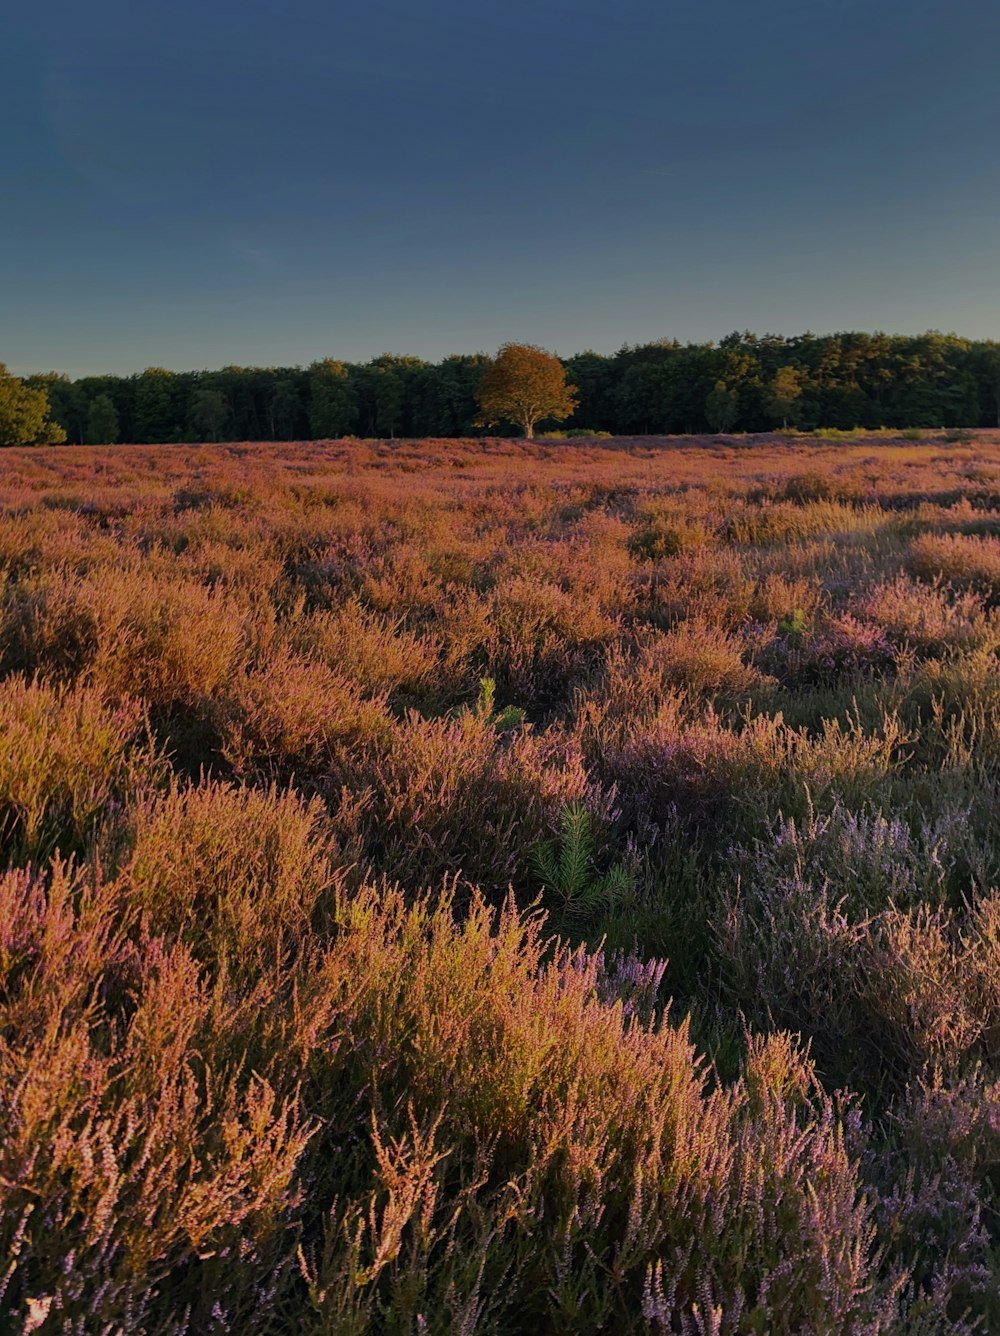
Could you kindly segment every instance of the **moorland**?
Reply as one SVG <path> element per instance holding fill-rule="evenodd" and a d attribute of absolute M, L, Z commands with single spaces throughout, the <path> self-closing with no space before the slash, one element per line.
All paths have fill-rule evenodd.
<path fill-rule="evenodd" d="M 998 1330 L 1000 1272 L 1000 434 L 921 432 L 826 439 L 758 437 L 534 443 L 496 439 L 5 450 L 0 497 L 0 1327 L 13 1332 L 475 1333 L 479 1332 L 875 1333 Z"/>

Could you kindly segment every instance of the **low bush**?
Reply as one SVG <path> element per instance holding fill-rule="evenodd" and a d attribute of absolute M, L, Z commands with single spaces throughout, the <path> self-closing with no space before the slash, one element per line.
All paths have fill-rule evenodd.
<path fill-rule="evenodd" d="M 45 862 L 57 850 L 65 856 L 88 854 L 101 836 L 116 825 L 125 802 L 159 780 L 163 766 L 149 739 L 140 705 L 134 701 L 112 705 L 95 689 L 51 687 L 16 676 L 0 680 L 0 846 L 5 864 Z"/>
<path fill-rule="evenodd" d="M 957 589 L 975 590 L 993 604 L 1000 596 L 1000 539 L 957 534 L 925 534 L 913 540 L 906 553 L 906 565 L 909 573 L 918 579 L 928 581 L 943 580 Z"/>
<path fill-rule="evenodd" d="M 1000 1073 L 1000 683 L 998 443 L 983 432 L 970 452 L 885 429 L 848 448 L 812 437 L 541 443 L 497 439 L 6 451 L 0 512 L 0 1331 L 36 1332 L 503 1333 L 967 1333 L 998 1327 L 996 1096 Z"/>

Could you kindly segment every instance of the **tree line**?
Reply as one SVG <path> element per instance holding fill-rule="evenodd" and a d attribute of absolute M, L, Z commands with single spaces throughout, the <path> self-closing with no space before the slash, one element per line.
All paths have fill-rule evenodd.
<path fill-rule="evenodd" d="M 1000 425 L 1000 343 L 930 332 L 916 336 L 856 333 L 788 337 L 735 332 L 717 343 L 696 344 L 665 340 L 626 346 L 609 355 L 588 351 L 561 360 L 577 406 L 561 427 L 567 431 L 625 434 L 685 434 L 796 428 L 961 427 Z M 72 379 L 55 372 L 25 378 L 23 389 L 47 394 L 52 431 L 75 443 L 283 440 L 343 437 L 461 437 L 484 433 L 479 391 L 493 360 L 484 354 L 460 354 L 432 363 L 414 357 L 385 355 L 359 365 L 326 357 L 306 367 L 226 367 L 221 370 L 178 373 L 154 366 L 131 376 L 102 375 Z"/>

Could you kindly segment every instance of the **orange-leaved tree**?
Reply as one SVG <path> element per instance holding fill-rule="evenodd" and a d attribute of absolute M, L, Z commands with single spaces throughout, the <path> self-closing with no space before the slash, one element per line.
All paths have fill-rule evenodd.
<path fill-rule="evenodd" d="M 479 384 L 477 396 L 481 411 L 480 425 L 492 425 L 505 421 L 520 424 L 527 439 L 532 438 L 536 422 L 545 419 L 562 420 L 571 415 L 577 405 L 574 386 L 566 384 L 564 367 L 558 357 L 534 345 L 505 343 L 488 366 Z"/>

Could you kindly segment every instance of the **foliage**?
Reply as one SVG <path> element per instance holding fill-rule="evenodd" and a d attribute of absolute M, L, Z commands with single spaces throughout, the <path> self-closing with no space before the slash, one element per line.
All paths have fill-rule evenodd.
<path fill-rule="evenodd" d="M 27 444 L 55 444 L 65 439 L 65 431 L 49 418 L 50 409 L 48 395 L 45 388 L 31 386 L 21 379 L 10 374 L 4 364 L 0 362 L 0 446 Z"/>
<path fill-rule="evenodd" d="M 720 379 L 716 383 L 706 399 L 705 410 L 705 420 L 710 431 L 723 433 L 731 431 L 739 418 L 739 396 L 737 391 Z"/>
<path fill-rule="evenodd" d="M 785 365 L 777 370 L 770 385 L 767 403 L 768 410 L 775 418 L 780 419 L 783 428 L 787 428 L 789 418 L 794 415 L 802 393 L 802 374 L 794 365 Z"/>
<path fill-rule="evenodd" d="M 1000 347 L 932 331 L 910 337 L 855 332 L 791 337 L 734 332 L 716 345 L 681 344 L 671 340 L 624 346 L 612 355 L 583 352 L 560 362 L 576 402 L 563 434 L 544 433 L 550 439 L 638 434 L 761 433 L 787 421 L 829 440 L 851 441 L 878 429 L 915 432 L 949 429 L 953 445 L 971 444 L 967 429 L 994 426 L 1000 421 Z M 74 443 L 89 440 L 90 406 L 104 395 L 113 402 L 122 441 L 187 440 L 199 433 L 235 441 L 333 439 L 356 433 L 366 437 L 468 437 L 483 433 L 477 394 L 484 373 L 493 363 L 483 355 L 450 355 L 434 365 L 412 357 L 384 354 L 361 365 L 323 358 L 306 367 L 226 367 L 221 370 L 173 373 L 153 368 L 137 376 L 89 376 L 73 381 L 52 372 L 29 377 L 24 385 L 47 393 L 53 419 Z M 203 426 L 197 405 L 214 404 Z M 554 382 L 559 381 L 556 365 L 544 361 Z"/>
<path fill-rule="evenodd" d="M 539 845 L 533 853 L 534 868 L 545 890 L 555 899 L 556 907 L 564 922 L 580 917 L 585 920 L 620 909 L 633 888 L 634 880 L 625 863 L 617 863 L 602 875 L 596 868 L 596 842 L 591 814 L 580 804 L 567 804 L 560 815 L 558 836 Z"/>
<path fill-rule="evenodd" d="M 311 445 L 167 445 L 6 451 L 0 504 L 0 1330 L 41 1332 L 464 1332 L 972 1333 L 1000 1324 L 997 1196 L 1000 1146 L 1000 432 L 947 446 L 925 397 L 921 439 L 836 426 L 834 438 L 565 441 L 324 439 Z M 630 422 L 696 419 L 720 374 L 739 391 L 741 413 L 760 413 L 789 344 L 738 336 L 697 356 L 673 344 L 572 360 L 580 396 L 614 396 L 609 362 L 621 370 Z M 364 370 L 319 368 L 365 430 L 403 431 L 423 414 L 467 422 L 482 361 L 458 359 L 439 383 L 425 365 L 386 354 Z M 312 404 L 309 373 L 204 372 L 193 388 L 225 397 L 227 431 L 301 427 Z M 136 384 L 38 378 L 82 431 L 104 395 L 128 437 L 136 431 Z M 144 427 L 172 438 L 188 420 L 193 385 L 153 369 L 141 389 Z M 812 341 L 796 344 L 805 424 L 840 363 Z M 894 392 L 886 378 L 864 381 L 886 410 Z M 843 335 L 860 383 L 868 358 Z M 949 367 L 947 339 L 921 354 Z"/>
<path fill-rule="evenodd" d="M 86 437 L 87 444 L 113 444 L 118 441 L 120 429 L 117 411 L 113 401 L 108 394 L 101 394 L 92 400 L 88 409 Z"/>
<path fill-rule="evenodd" d="M 571 415 L 577 403 L 572 385 L 567 387 L 563 365 L 558 358 L 533 345 L 506 343 L 483 373 L 477 392 L 483 426 L 508 421 L 521 425 L 525 438 L 532 439 L 536 423 L 541 419 L 562 420 Z"/>

